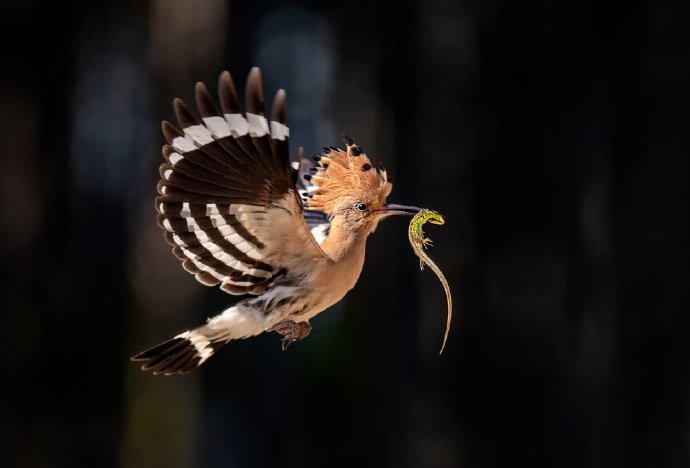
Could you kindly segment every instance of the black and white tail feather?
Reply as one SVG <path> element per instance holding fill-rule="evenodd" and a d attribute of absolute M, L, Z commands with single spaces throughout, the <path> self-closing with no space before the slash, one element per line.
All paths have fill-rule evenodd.
<path fill-rule="evenodd" d="M 224 345 L 232 340 L 246 338 L 257 335 L 265 331 L 261 326 L 262 318 L 258 315 L 262 312 L 241 302 L 237 305 L 229 308 L 222 313 L 209 320 L 207 324 L 179 334 L 173 338 L 138 354 L 132 357 L 132 361 L 140 361 L 144 362 L 141 369 L 145 371 L 151 370 L 156 375 L 162 375 L 185 374 L 195 369 L 207 360 Z"/>
<path fill-rule="evenodd" d="M 216 107 L 206 87 L 201 83 L 196 84 L 195 101 L 202 120 L 197 119 L 178 98 L 172 102 L 180 129 L 165 121 L 161 127 L 167 141 L 162 150 L 165 161 L 160 167 L 159 195 L 155 201 L 159 224 L 165 231 L 165 237 L 185 269 L 204 285 L 216 286 L 231 294 L 260 296 L 241 301 L 210 320 L 204 325 L 180 334 L 170 340 L 135 355 L 131 360 L 143 362 L 142 369 L 165 375 L 189 372 L 203 363 L 228 341 L 257 335 L 269 329 L 277 321 L 265 304 L 291 299 L 291 290 L 288 286 L 291 269 L 298 269 L 298 259 L 304 256 L 325 257 L 319 246 L 328 234 L 328 219 L 318 212 L 305 212 L 296 185 L 302 153 L 300 149 L 290 163 L 285 91 L 279 90 L 274 99 L 270 121 L 264 116 L 264 100 L 259 69 L 254 67 L 247 78 L 244 114 L 241 109 L 233 81 L 228 71 L 221 74 L 218 88 L 220 112 Z"/>

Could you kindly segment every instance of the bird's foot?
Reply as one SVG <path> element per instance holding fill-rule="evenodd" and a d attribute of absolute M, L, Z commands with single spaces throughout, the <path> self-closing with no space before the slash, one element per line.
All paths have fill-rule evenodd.
<path fill-rule="evenodd" d="M 274 331 L 283 336 L 282 341 L 282 349 L 283 351 L 287 349 L 289 345 L 296 341 L 303 339 L 309 335 L 313 327 L 307 322 L 295 322 L 290 320 L 277 324 L 267 331 Z"/>

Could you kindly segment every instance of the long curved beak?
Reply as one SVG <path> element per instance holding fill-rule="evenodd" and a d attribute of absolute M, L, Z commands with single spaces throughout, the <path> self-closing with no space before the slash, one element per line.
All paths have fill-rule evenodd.
<path fill-rule="evenodd" d="M 412 216 L 419 212 L 422 208 L 417 207 L 413 206 L 409 206 L 393 204 L 387 204 L 382 207 L 373 211 L 378 215 L 384 216 L 397 215 L 403 215 Z"/>

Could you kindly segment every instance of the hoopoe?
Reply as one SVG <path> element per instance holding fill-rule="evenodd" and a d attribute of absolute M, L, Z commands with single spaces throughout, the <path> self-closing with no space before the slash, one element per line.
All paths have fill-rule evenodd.
<path fill-rule="evenodd" d="M 159 224 L 165 231 L 165 237 L 185 269 L 204 285 L 215 286 L 232 295 L 250 295 L 199 326 L 132 357 L 132 361 L 143 361 L 142 369 L 165 375 L 186 373 L 198 367 L 229 341 L 274 331 L 282 335 L 283 348 L 307 336 L 311 330 L 310 319 L 339 301 L 354 287 L 362 270 L 367 239 L 382 219 L 392 215 L 414 215 L 420 208 L 385 203 L 392 189 L 392 181 L 381 164 L 376 169 L 361 148 L 344 135 L 346 150 L 325 146 L 321 155 L 312 157 L 318 165 L 303 175 L 298 189 L 298 176 L 307 163 L 302 160 L 302 148 L 298 149 L 290 164 L 285 90 L 279 90 L 274 98 L 270 123 L 264 115 L 264 99 L 259 68 L 253 68 L 247 78 L 244 115 L 229 71 L 220 75 L 218 89 L 221 113 L 216 107 L 204 83 L 196 83 L 195 98 L 201 121 L 194 117 L 181 100 L 175 98 L 173 106 L 181 131 L 165 120 L 161 125 L 167 143 L 162 149 L 165 162 L 160 167 L 159 195 L 155 201 Z"/>

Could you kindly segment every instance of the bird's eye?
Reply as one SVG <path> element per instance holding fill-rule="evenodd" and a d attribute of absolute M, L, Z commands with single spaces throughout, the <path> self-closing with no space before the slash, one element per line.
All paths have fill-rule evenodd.
<path fill-rule="evenodd" d="M 367 211 L 368 207 L 366 203 L 357 203 L 356 206 L 355 206 L 358 211 L 363 212 Z"/>

